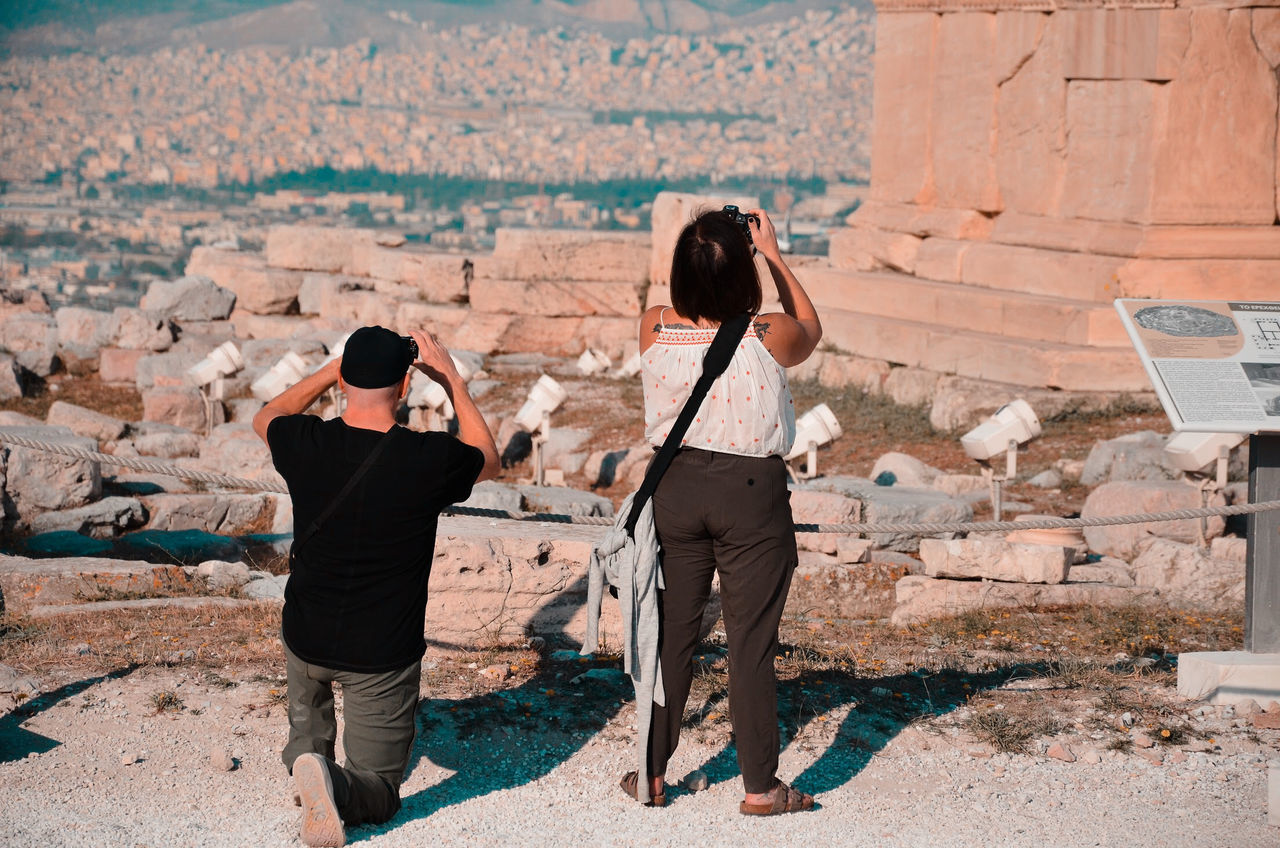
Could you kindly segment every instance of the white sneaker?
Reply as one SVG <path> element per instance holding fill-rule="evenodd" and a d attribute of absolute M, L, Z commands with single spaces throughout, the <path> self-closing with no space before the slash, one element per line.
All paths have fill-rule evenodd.
<path fill-rule="evenodd" d="M 303 811 L 303 816 L 300 832 L 301 842 L 313 848 L 339 848 L 345 844 L 345 833 L 340 815 L 336 805 L 332 781 L 324 758 L 314 752 L 298 756 L 293 765 L 293 776 Z"/>

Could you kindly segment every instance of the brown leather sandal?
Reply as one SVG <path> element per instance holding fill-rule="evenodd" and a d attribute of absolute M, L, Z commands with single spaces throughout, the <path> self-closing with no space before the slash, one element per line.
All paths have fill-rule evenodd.
<path fill-rule="evenodd" d="M 812 795 L 800 792 L 779 781 L 773 791 L 774 795 L 771 803 L 757 804 L 750 803 L 745 800 L 740 803 L 740 812 L 745 815 L 757 815 L 761 816 L 811 810 L 814 805 L 814 799 Z"/>
<path fill-rule="evenodd" d="M 638 800 L 638 783 L 639 779 L 637 771 L 632 771 L 625 774 L 619 784 L 623 791 L 634 799 Z M 651 801 L 645 802 L 644 806 L 653 807 L 663 807 L 666 803 L 665 786 L 662 794 L 651 795 Z"/>

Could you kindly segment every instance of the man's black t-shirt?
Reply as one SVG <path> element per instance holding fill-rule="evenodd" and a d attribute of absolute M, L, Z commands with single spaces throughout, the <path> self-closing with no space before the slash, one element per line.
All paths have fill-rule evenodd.
<path fill-rule="evenodd" d="M 397 427 L 375 462 L 297 554 L 285 593 L 282 636 L 290 650 L 303 661 L 332 669 L 374 673 L 397 669 L 419 660 L 425 652 L 424 629 L 425 607 L 439 511 L 467 498 L 484 464 L 483 452 L 441 432 L 420 433 Z M 267 432 L 274 465 L 286 482 L 293 502 L 295 534 L 309 527 L 345 485 L 384 434 L 349 426 L 341 418 L 325 421 L 309 414 L 273 418 Z"/>

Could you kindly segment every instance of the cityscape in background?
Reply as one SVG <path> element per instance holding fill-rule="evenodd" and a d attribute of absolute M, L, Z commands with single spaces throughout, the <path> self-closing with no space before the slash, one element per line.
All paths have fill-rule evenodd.
<path fill-rule="evenodd" d="M 0 80 L 0 279 L 5 289 L 39 288 L 53 303 L 134 304 L 149 280 L 179 277 L 195 245 L 261 246 L 270 225 L 299 221 L 392 230 L 443 251 L 490 249 L 496 228 L 648 229 L 652 198 L 662 189 L 760 197 L 794 252 L 825 254 L 827 231 L 858 206 L 868 179 L 874 18 L 865 8 L 843 2 L 783 15 L 799 3 L 749 3 L 759 24 L 718 26 L 710 17 L 699 32 L 655 31 L 651 22 L 594 26 L 580 21 L 546 26 L 504 20 L 497 2 L 489 23 L 438 22 L 393 8 L 377 12 L 378 39 L 365 35 L 345 45 L 260 43 L 263 38 L 144 46 L 20 49 L 48 29 L 9 30 Z M 297 2 L 244 14 L 296 13 Z M 257 17 L 251 30 L 269 30 Z"/>

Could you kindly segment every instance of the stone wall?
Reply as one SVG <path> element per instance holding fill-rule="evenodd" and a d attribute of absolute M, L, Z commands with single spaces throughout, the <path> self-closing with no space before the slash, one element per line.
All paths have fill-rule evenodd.
<path fill-rule="evenodd" d="M 1275 299 L 1280 275 L 1280 228 L 1277 222 L 1277 136 L 1280 9 L 1244 2 L 1120 2 L 1101 8 L 1042 0 L 884 0 L 878 4 L 872 173 L 869 199 L 832 238 L 828 293 L 818 301 L 835 309 L 828 337 L 851 352 L 987 379 L 1074 389 L 1142 389 L 1148 384 L 1110 303 L 1115 297 Z"/>

